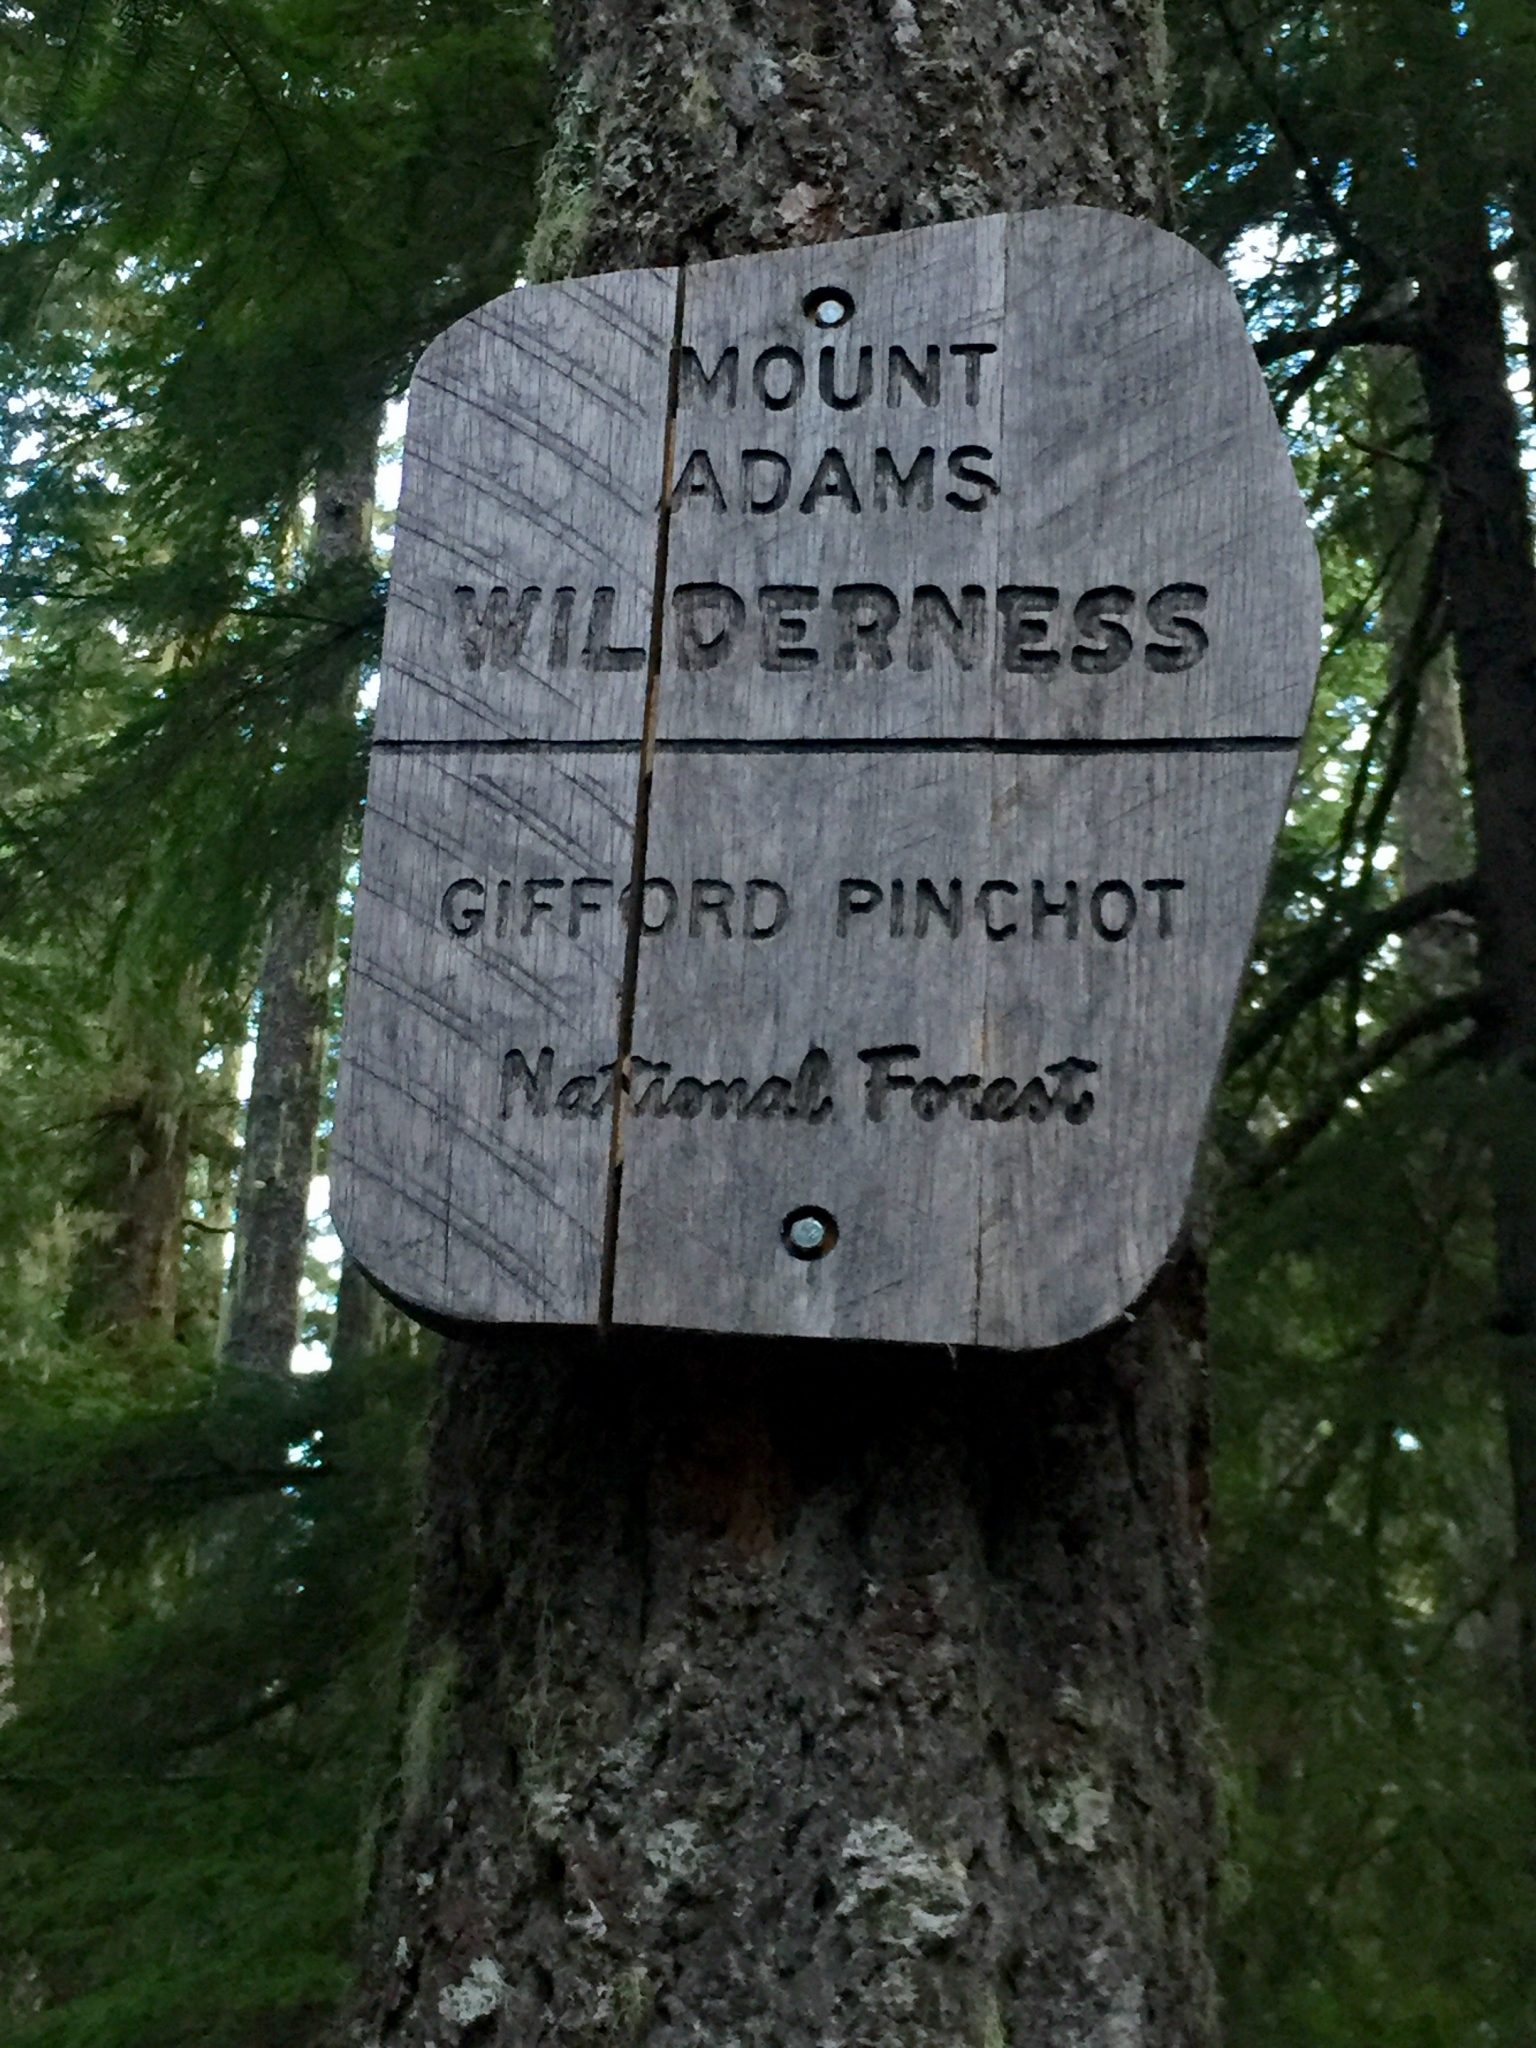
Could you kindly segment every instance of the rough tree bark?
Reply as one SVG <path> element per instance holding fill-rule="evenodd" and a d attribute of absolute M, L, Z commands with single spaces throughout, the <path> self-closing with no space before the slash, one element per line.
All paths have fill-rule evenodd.
<path fill-rule="evenodd" d="M 332 1370 L 344 1372 L 363 1364 L 401 1331 L 411 1327 L 405 1318 L 389 1304 L 353 1259 L 343 1258 L 338 1282 L 336 1314 L 330 1349 Z"/>
<path fill-rule="evenodd" d="M 99 1218 L 77 1261 L 65 1321 L 76 1333 L 155 1329 L 170 1333 L 175 1320 L 183 1242 L 183 1215 L 189 1158 L 185 1076 L 175 1076 L 165 1094 L 148 1088 L 113 1100 L 98 1114 L 90 1173 L 76 1195 L 75 1206 Z"/>
<path fill-rule="evenodd" d="M 115 1089 L 94 1115 L 85 1170 L 71 1193 L 71 1208 L 94 1219 L 76 1257 L 65 1315 L 66 1328 L 81 1335 L 150 1330 L 171 1334 L 176 1317 L 181 1276 L 195 1061 L 201 1044 L 200 1004 L 191 982 L 149 979 L 126 988 L 118 998 L 110 1051 L 116 1075 Z"/>
<path fill-rule="evenodd" d="M 323 1088 L 344 836 L 339 825 L 315 850 L 308 884 L 277 903 L 261 976 L 255 1057 L 238 1181 L 236 1230 L 223 1354 L 226 1364 L 269 1375 L 287 1375 L 298 1338 L 301 1284 L 308 1239 L 308 1206 Z M 343 453 L 316 477 L 313 559 L 320 572 L 369 558 L 380 414 L 372 412 L 354 424 Z M 310 716 L 321 719 L 354 715 L 359 676 L 353 662 L 341 660 L 321 691 Z"/>
<path fill-rule="evenodd" d="M 216 1349 L 221 1341 L 230 1240 L 233 1234 L 236 1166 L 239 1155 L 240 1095 L 238 1078 L 244 1039 L 236 1036 L 218 1046 L 218 1066 L 200 1069 L 190 1131 L 191 1168 L 186 1193 L 188 1241 L 176 1326 L 178 1336 Z M 201 1214 L 189 1213 L 195 1205 Z"/>
<path fill-rule="evenodd" d="M 447 1349 L 430 1448 L 397 1787 L 376 1867 L 367 1962 L 352 2038 L 370 2046 L 646 2043 L 651 2048 L 1203 2048 L 1214 2036 L 1205 1933 L 1214 1839 L 1202 1668 L 1205 1419 L 1201 1271 L 1186 1253 L 1111 1335 L 1036 1357 L 641 1334 L 538 1336 Z M 537 251 L 543 273 L 665 263 L 1059 200 L 1161 215 L 1160 24 L 1153 0 L 893 0 L 885 7 L 802 0 L 599 0 L 564 12 L 564 97 Z"/>
<path fill-rule="evenodd" d="M 1390 835 L 1395 845 L 1399 893 L 1407 898 L 1432 885 L 1452 882 L 1469 871 L 1471 835 L 1457 677 L 1446 630 L 1443 567 L 1436 544 L 1439 527 L 1439 501 L 1432 495 L 1404 515 L 1416 521 L 1402 548 L 1396 574 L 1382 598 L 1381 621 L 1390 650 L 1389 688 L 1412 727 L 1391 808 Z M 1432 998 L 1466 986 L 1473 976 L 1473 923 L 1466 913 L 1453 911 L 1412 926 L 1401 938 L 1403 970 L 1417 995 Z M 1406 499 L 1402 471 L 1394 464 L 1382 462 L 1371 482 L 1371 496 L 1388 503 Z M 1411 385 L 1415 410 L 1423 409 L 1416 377 Z"/>
<path fill-rule="evenodd" d="M 1398 844 L 1398 884 L 1405 897 L 1438 882 L 1448 882 L 1467 872 L 1466 775 L 1456 676 L 1447 650 L 1430 659 L 1420 672 L 1414 730 L 1395 807 L 1394 829 Z M 1462 913 L 1450 913 L 1412 928 L 1402 936 L 1404 967 L 1418 988 L 1426 993 L 1442 993 L 1467 983 L 1472 954 L 1470 922 Z"/>
<path fill-rule="evenodd" d="M 1521 1624 L 1521 1677 L 1531 1757 L 1536 1758 L 1536 739 L 1536 563 L 1515 403 L 1507 382 L 1507 346 L 1482 208 L 1460 220 L 1423 281 L 1424 337 L 1419 347 L 1440 496 L 1446 586 L 1462 696 L 1462 719 L 1471 784 L 1479 882 L 1479 949 L 1490 1082 L 1496 1096 L 1490 1119 L 1497 1276 L 1495 1325 L 1500 1351 L 1514 1505 L 1516 1585 Z"/>

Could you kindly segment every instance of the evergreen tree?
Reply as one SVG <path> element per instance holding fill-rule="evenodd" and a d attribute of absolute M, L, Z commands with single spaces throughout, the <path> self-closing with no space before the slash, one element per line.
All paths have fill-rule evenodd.
<path fill-rule="evenodd" d="M 1243 1762 L 1238 1849 L 1252 1891 L 1230 1917 L 1225 1977 L 1243 2039 L 1522 2039 L 1531 1903 L 1527 1849 L 1532 1754 L 1519 1746 L 1520 1636 L 1531 1643 L 1531 1469 L 1522 1405 L 1520 1316 L 1508 1311 L 1530 1189 L 1518 1017 L 1531 992 L 1519 921 L 1502 896 L 1532 857 L 1532 750 L 1512 707 L 1529 701 L 1531 548 L 1496 241 L 1514 193 L 1532 105 L 1532 50 L 1522 18 L 1505 8 L 1401 10 L 1351 3 L 1273 19 L 1227 5 L 1186 19 L 1184 78 L 1207 94 L 1185 104 L 1198 219 L 1219 244 L 1261 231 L 1274 256 L 1250 287 L 1284 405 L 1319 455 L 1330 527 L 1355 543 L 1359 574 L 1324 662 L 1325 703 L 1361 747 L 1324 845 L 1293 843 L 1253 1015 L 1236 1036 L 1244 1118 L 1266 1138 L 1248 1177 L 1261 1202 L 1235 1211 L 1216 1308 L 1247 1334 L 1253 1406 L 1234 1434 L 1247 1541 L 1231 1546 L 1224 1706 Z M 1440 664 L 1448 647 L 1460 692 L 1471 788 L 1458 786 Z M 1333 1747 L 1308 1711 L 1325 1670 L 1352 1739 Z M 1254 1690 L 1251 1653 L 1266 1631 L 1289 1651 L 1267 1658 L 1267 1695 Z M 1337 689 L 1372 642 L 1383 655 L 1363 693 Z M 1500 1389 L 1515 1508 L 1498 1484 Z M 1426 756 L 1435 773 L 1433 847 L 1423 841 Z M 1288 1571 L 1266 1599 L 1254 1576 L 1277 1553 Z M 1445 873 L 1460 839 L 1476 878 Z M 1467 912 L 1477 917 L 1479 973 L 1466 946 Z"/>

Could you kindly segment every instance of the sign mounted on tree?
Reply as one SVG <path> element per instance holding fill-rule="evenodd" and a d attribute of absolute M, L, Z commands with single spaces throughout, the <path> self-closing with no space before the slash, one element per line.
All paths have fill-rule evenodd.
<path fill-rule="evenodd" d="M 1321 631 L 1317 566 L 1285 450 L 1235 302 L 1220 273 L 1173 236 L 1118 215 L 1065 208 L 512 292 L 458 323 L 426 352 L 412 387 L 333 1149 L 333 1210 L 347 1248 L 384 1287 L 425 1311 L 474 1323 L 597 1321 L 1039 1348 L 1086 1334 L 1136 1298 L 1173 1245 L 1310 699 Z"/>

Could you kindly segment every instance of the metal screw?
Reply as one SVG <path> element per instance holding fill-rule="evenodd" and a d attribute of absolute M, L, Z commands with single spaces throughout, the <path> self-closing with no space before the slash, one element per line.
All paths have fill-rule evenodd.
<path fill-rule="evenodd" d="M 825 328 L 840 326 L 850 319 L 854 310 L 854 302 L 847 292 L 839 288 L 824 288 L 807 294 L 802 303 L 803 310 L 813 323 Z"/>
<path fill-rule="evenodd" d="M 825 1209 L 807 1205 L 790 1211 L 780 1223 L 781 1241 L 791 1257 L 804 1262 L 823 1258 L 833 1250 L 840 1238 L 837 1219 Z"/>

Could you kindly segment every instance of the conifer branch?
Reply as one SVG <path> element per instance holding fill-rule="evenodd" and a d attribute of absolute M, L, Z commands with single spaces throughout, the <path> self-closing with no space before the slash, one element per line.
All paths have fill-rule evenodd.
<path fill-rule="evenodd" d="M 1232 1186 L 1248 1192 L 1256 1191 L 1293 1164 L 1329 1126 L 1352 1094 L 1367 1080 L 1387 1066 L 1414 1043 L 1476 1017 L 1482 999 L 1478 990 L 1462 990 L 1433 999 L 1414 1010 L 1361 1046 L 1341 1063 L 1310 1103 L 1262 1151 L 1235 1175 Z"/>
<path fill-rule="evenodd" d="M 339 226 L 315 194 L 299 160 L 291 146 L 284 127 L 258 81 L 246 53 L 219 18 L 212 0 L 192 0 L 193 7 L 223 48 L 242 79 L 257 114 L 267 128 L 293 180 L 305 210 L 309 212 L 337 268 L 363 308 L 377 312 L 371 295 L 365 291 L 344 257 L 345 240 Z"/>
<path fill-rule="evenodd" d="M 1255 343 L 1255 354 L 1260 364 L 1267 367 L 1304 352 L 1325 363 L 1349 346 L 1378 345 L 1415 349 L 1424 339 L 1424 326 L 1416 303 L 1400 309 L 1382 312 L 1356 307 L 1332 322 L 1303 329 L 1272 331 Z"/>
<path fill-rule="evenodd" d="M 1226 0 L 1215 0 L 1215 12 L 1242 78 L 1267 111 L 1276 134 L 1293 159 L 1315 211 L 1341 250 L 1353 256 L 1363 271 L 1379 278 L 1393 276 L 1393 271 L 1359 234 L 1333 193 L 1315 155 L 1308 148 L 1277 93 L 1271 90 L 1248 54 L 1245 31 L 1236 21 Z"/>
<path fill-rule="evenodd" d="M 1476 885 L 1473 876 L 1432 883 L 1366 915 L 1300 972 L 1258 1013 L 1250 1017 L 1234 1032 L 1228 1064 L 1228 1074 L 1236 1072 L 1297 1021 L 1307 1008 L 1358 962 L 1368 959 L 1388 938 L 1450 913 L 1470 915 L 1475 911 Z"/>

